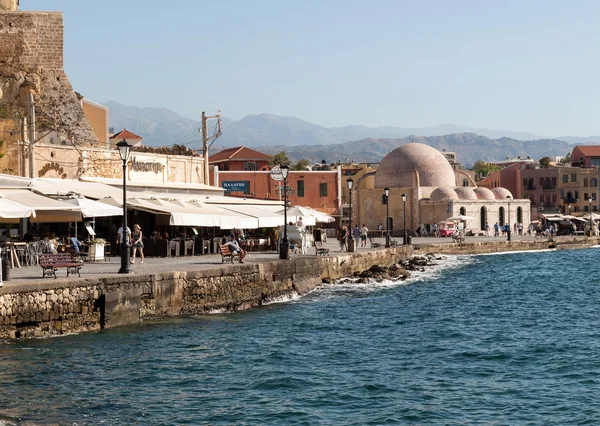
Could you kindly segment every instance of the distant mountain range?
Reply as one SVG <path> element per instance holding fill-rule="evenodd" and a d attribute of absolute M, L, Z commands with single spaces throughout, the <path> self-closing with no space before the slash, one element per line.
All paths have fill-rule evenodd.
<path fill-rule="evenodd" d="M 370 127 L 359 125 L 329 128 L 307 122 L 298 118 L 265 114 L 249 115 L 237 121 L 223 117 L 222 122 L 223 133 L 211 151 L 234 146 L 244 145 L 272 153 L 284 150 L 293 158 L 304 158 L 317 161 L 324 159 L 328 162 L 349 158 L 355 161 L 379 161 L 385 153 L 398 146 L 411 141 L 421 141 L 437 148 L 456 151 L 460 162 L 467 165 L 479 160 L 499 160 L 506 157 L 527 156 L 538 159 L 544 156 L 564 155 L 573 150 L 571 144 L 587 144 L 600 141 L 600 136 L 580 137 L 563 137 L 556 139 L 542 139 L 533 133 L 467 127 L 449 124 L 420 128 L 404 128 L 388 126 Z M 141 108 L 110 101 L 103 104 L 110 108 L 110 126 L 117 131 L 126 128 L 144 138 L 143 144 L 151 146 L 183 144 L 201 151 L 200 121 L 183 117 L 166 108 Z"/>
<path fill-rule="evenodd" d="M 270 155 L 285 150 L 289 158 L 294 161 L 305 159 L 312 163 L 320 163 L 323 159 L 328 163 L 333 163 L 339 161 L 370 162 L 377 163 L 390 151 L 406 143 L 417 142 L 429 145 L 437 149 L 456 152 L 458 161 L 465 166 L 470 167 L 478 160 L 489 161 L 499 161 L 507 158 L 515 158 L 519 156 L 524 159 L 530 157 L 536 160 L 546 156 L 567 155 L 574 147 L 566 142 L 552 139 L 543 139 L 528 141 L 524 141 L 508 138 L 492 139 L 472 133 L 461 133 L 439 136 L 411 136 L 404 138 L 387 138 L 377 139 L 371 138 L 332 145 L 299 145 L 291 147 L 281 146 L 264 146 L 255 148 Z"/>

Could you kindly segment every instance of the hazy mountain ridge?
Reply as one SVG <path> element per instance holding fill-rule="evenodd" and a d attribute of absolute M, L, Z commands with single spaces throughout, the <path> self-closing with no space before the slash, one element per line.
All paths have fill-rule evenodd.
<path fill-rule="evenodd" d="M 488 161 L 500 161 L 507 157 L 512 158 L 520 157 L 525 158 L 530 157 L 537 160 L 545 156 L 565 155 L 572 151 L 573 146 L 566 142 L 552 139 L 543 139 L 524 141 L 508 138 L 492 139 L 472 133 L 459 133 L 449 135 L 425 137 L 419 136 L 411 136 L 404 138 L 384 138 L 380 139 L 370 138 L 333 145 L 300 145 L 292 147 L 282 146 L 263 146 L 255 148 L 263 152 L 273 154 L 285 150 L 291 160 L 307 159 L 312 163 L 318 163 L 324 160 L 328 163 L 334 163 L 338 161 L 371 162 L 378 162 L 390 151 L 406 143 L 417 142 L 429 145 L 439 150 L 456 151 L 458 162 L 466 166 L 470 166 L 479 160 Z"/>
<path fill-rule="evenodd" d="M 517 140 L 532 140 L 541 138 L 528 132 L 518 132 L 507 130 L 477 129 L 451 124 L 445 124 L 421 128 L 403 128 L 391 126 L 370 127 L 362 125 L 353 125 L 329 128 L 311 123 L 295 117 L 278 116 L 271 114 L 251 114 L 237 121 L 222 117 L 223 134 L 218 140 L 219 145 L 225 147 L 244 145 L 251 147 L 266 146 L 324 145 L 341 143 L 369 138 L 382 139 L 406 138 L 411 135 L 428 136 L 440 136 L 449 134 L 474 133 L 494 139 L 505 137 Z M 104 104 L 110 108 L 110 125 L 117 131 L 126 128 L 144 138 L 144 144 L 150 146 L 171 145 L 175 143 L 185 143 L 197 148 L 201 147 L 199 130 L 201 126 L 200 120 L 185 118 L 166 108 L 142 108 L 124 105 L 110 100 Z"/>

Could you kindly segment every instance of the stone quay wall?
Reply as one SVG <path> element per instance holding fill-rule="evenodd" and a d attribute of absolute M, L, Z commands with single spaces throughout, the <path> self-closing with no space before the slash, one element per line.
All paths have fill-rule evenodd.
<path fill-rule="evenodd" d="M 230 265 L 210 269 L 128 275 L 115 275 L 94 279 L 73 279 L 58 281 L 47 281 L 17 286 L 7 286 L 0 288 L 0 338 L 8 339 L 45 336 L 96 330 L 139 322 L 145 319 L 247 309 L 258 306 L 275 298 L 296 294 L 306 294 L 325 281 L 338 279 L 367 269 L 374 265 L 389 266 L 413 255 L 413 246 L 331 256 L 298 257 L 287 261 L 271 261 L 254 264 Z"/>

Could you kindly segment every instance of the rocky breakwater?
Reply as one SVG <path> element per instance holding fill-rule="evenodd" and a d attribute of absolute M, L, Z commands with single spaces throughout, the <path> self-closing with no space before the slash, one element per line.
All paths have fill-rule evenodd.
<path fill-rule="evenodd" d="M 357 283 L 366 283 L 374 281 L 402 281 L 411 277 L 411 272 L 417 271 L 424 272 L 426 267 L 435 266 L 435 260 L 441 260 L 445 258 L 431 253 L 423 255 L 414 256 L 406 260 L 402 260 L 389 266 L 373 265 L 367 270 L 354 272 L 353 277 L 345 277 L 335 282 L 340 283 L 346 283 L 350 282 Z M 325 282 L 332 282 L 323 280 Z"/>

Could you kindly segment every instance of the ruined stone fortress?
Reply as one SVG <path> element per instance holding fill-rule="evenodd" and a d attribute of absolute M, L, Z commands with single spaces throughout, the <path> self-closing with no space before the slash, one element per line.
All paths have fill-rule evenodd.
<path fill-rule="evenodd" d="M 0 160 L 0 173 L 34 177 L 44 177 L 68 179 L 93 178 L 121 178 L 121 161 L 115 148 L 108 139 L 108 109 L 87 100 L 73 89 L 65 72 L 63 61 L 64 26 L 62 12 L 32 12 L 19 10 L 19 0 L 0 0 L 0 142 L 0 152 L 6 155 Z M 144 170 L 132 171 L 129 180 L 158 182 L 162 184 L 173 183 L 204 183 L 204 163 L 201 157 L 191 157 L 150 153 L 136 153 L 138 161 L 148 164 Z M 33 167 L 30 171 L 31 119 L 35 115 L 35 127 Z M 103 120 L 98 120 L 97 116 L 104 116 Z M 35 106 L 32 114 L 32 99 Z"/>

